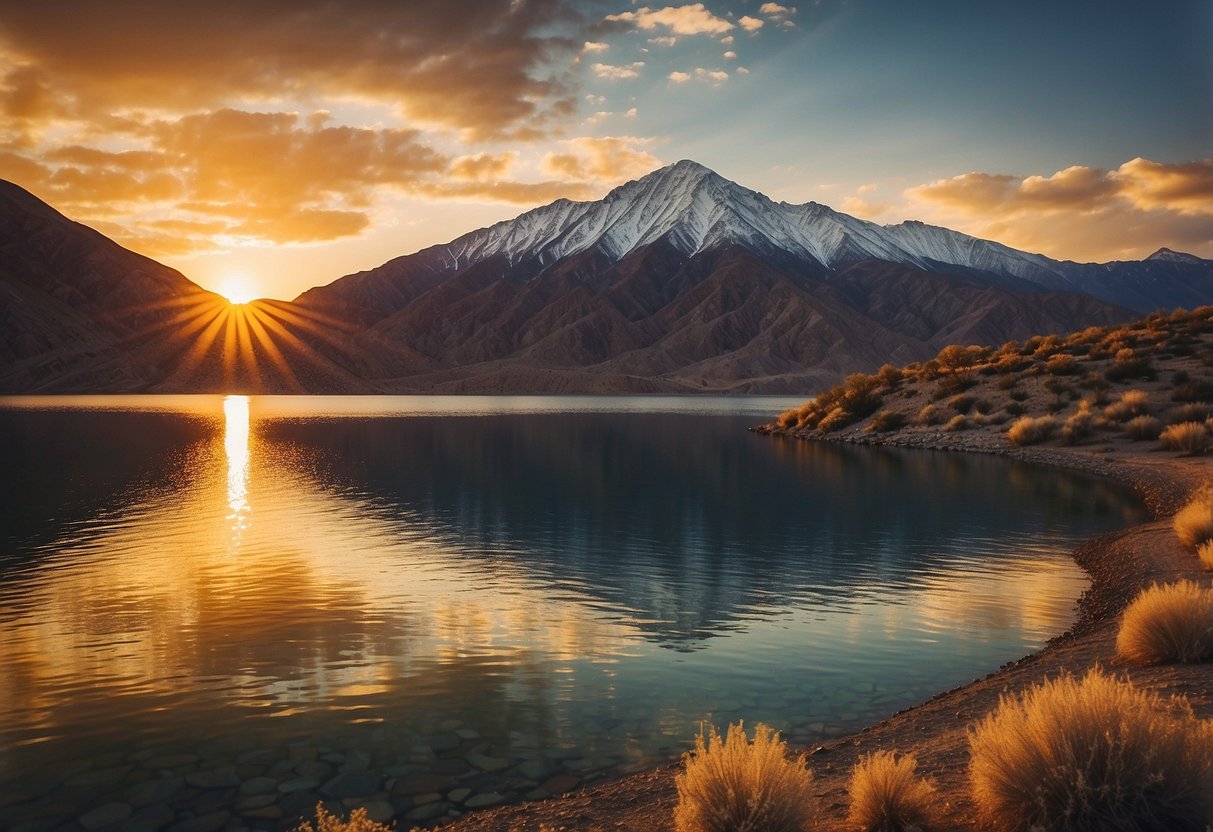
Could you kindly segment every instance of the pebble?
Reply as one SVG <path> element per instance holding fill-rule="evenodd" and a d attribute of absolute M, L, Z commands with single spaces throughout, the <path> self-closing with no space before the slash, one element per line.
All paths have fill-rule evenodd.
<path fill-rule="evenodd" d="M 132 812 L 132 806 L 126 803 L 112 802 L 97 807 L 77 818 L 77 822 L 86 830 L 96 830 L 116 823 L 129 817 Z"/>
<path fill-rule="evenodd" d="M 295 778 L 279 783 L 277 788 L 280 794 L 284 794 L 315 789 L 320 785 L 320 781 L 314 778 L 300 777 Z"/>
<path fill-rule="evenodd" d="M 468 799 L 462 804 L 469 809 L 484 808 L 496 805 L 504 801 L 503 796 L 495 792 L 480 793 Z"/>
<path fill-rule="evenodd" d="M 195 772 L 186 775 L 186 783 L 197 788 L 206 789 L 221 789 L 239 786 L 241 782 L 233 767 L 226 767 Z"/>
<path fill-rule="evenodd" d="M 268 777 L 256 777 L 242 782 L 239 789 L 240 793 L 246 795 L 267 795 L 277 793 L 279 784 L 278 780 Z"/>
<path fill-rule="evenodd" d="M 414 808 L 405 814 L 405 819 L 412 821 L 422 821 L 433 820 L 446 814 L 448 808 L 448 804 L 441 802 L 434 802 Z"/>
<path fill-rule="evenodd" d="M 379 790 L 380 778 L 377 773 L 366 771 L 353 771 L 340 774 L 326 783 L 320 790 L 324 793 L 334 797 L 341 798 L 370 795 Z"/>
<path fill-rule="evenodd" d="M 179 821 L 168 828 L 168 832 L 218 832 L 227 822 L 231 815 L 229 811 L 223 810 L 209 814 Z"/>
<path fill-rule="evenodd" d="M 454 803 L 461 803 L 472 794 L 472 789 L 464 787 L 460 787 L 452 790 L 447 794 L 447 799 Z"/>
<path fill-rule="evenodd" d="M 184 787 L 184 779 L 177 776 L 171 776 L 143 781 L 129 789 L 125 796 L 128 802 L 135 807 L 140 807 L 169 800 Z"/>
<path fill-rule="evenodd" d="M 494 772 L 499 771 L 508 767 L 510 763 L 508 759 L 497 758 L 481 754 L 469 754 L 466 758 L 469 763 L 476 768 L 486 772 Z"/>

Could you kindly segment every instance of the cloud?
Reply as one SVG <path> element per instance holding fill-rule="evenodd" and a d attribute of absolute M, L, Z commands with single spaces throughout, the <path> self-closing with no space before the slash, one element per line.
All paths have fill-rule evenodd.
<path fill-rule="evenodd" d="M 613 185 L 641 176 L 661 166 L 661 162 L 644 148 L 651 144 L 651 140 L 632 136 L 580 137 L 561 142 L 565 152 L 550 152 L 541 161 L 541 169 L 546 175 L 576 181 L 588 180 Z"/>
<path fill-rule="evenodd" d="M 750 74 L 750 70 L 746 67 L 740 66 L 736 68 L 736 73 L 740 75 L 746 75 Z"/>
<path fill-rule="evenodd" d="M 671 47 L 675 45 L 678 39 L 673 36 L 659 36 L 648 39 L 648 43 L 656 46 Z"/>
<path fill-rule="evenodd" d="M 582 47 L 581 30 L 587 26 L 573 4 L 552 0 L 465 0 L 454 15 L 445 0 L 335 4 L 325 0 L 294 0 L 286 10 L 278 4 L 240 0 L 186 0 L 166 5 L 158 0 L 115 0 L 104 3 L 73 4 L 69 14 L 60 3 L 8 4 L 0 21 L 0 113 L 7 118 L 70 118 L 91 122 L 107 114 L 143 110 L 161 116 L 286 99 L 360 99 L 403 112 L 413 122 L 458 129 L 480 138 L 533 133 L 569 116 L 570 58 Z"/>
<path fill-rule="evenodd" d="M 582 51 L 586 53 L 593 53 L 605 51 L 609 49 L 609 44 L 602 42 L 587 41 L 583 44 Z"/>
<path fill-rule="evenodd" d="M 723 58 L 727 60 L 733 60 L 737 58 L 737 52 L 729 50 L 723 53 Z"/>
<path fill-rule="evenodd" d="M 497 181 L 509 177 L 517 163 L 519 154 L 516 150 L 494 154 L 484 153 L 459 157 L 451 161 L 448 174 L 451 178 L 462 181 L 479 182 Z"/>
<path fill-rule="evenodd" d="M 765 23 L 763 20 L 749 16 L 744 16 L 739 18 L 738 23 L 742 28 L 748 32 L 755 32 L 763 27 Z"/>
<path fill-rule="evenodd" d="M 759 12 L 765 15 L 772 16 L 783 16 L 797 13 L 795 7 L 787 7 L 774 2 L 765 2 L 759 7 Z"/>
<path fill-rule="evenodd" d="M 694 79 L 711 83 L 717 87 L 728 80 L 729 75 L 725 70 L 716 69 L 696 68 L 693 73 L 678 71 L 672 72 L 667 76 L 668 80 L 676 84 L 684 83 Z"/>
<path fill-rule="evenodd" d="M 601 63 L 592 64 L 592 70 L 599 78 L 610 81 L 636 79 L 645 65 L 641 60 L 627 65 L 613 65 Z"/>
<path fill-rule="evenodd" d="M 641 30 L 653 30 L 660 26 L 666 28 L 673 34 L 686 36 L 703 34 L 712 35 L 722 35 L 733 29 L 734 25 L 727 20 L 715 15 L 702 2 L 675 7 L 671 6 L 656 10 L 645 7 L 629 12 L 625 12 L 606 16 L 605 21 L 630 24 Z"/>
<path fill-rule="evenodd" d="M 935 220 L 979 236 L 995 238 L 1007 244 L 1060 257 L 1085 260 L 1103 260 L 1141 257 L 1164 245 L 1213 256 L 1213 158 L 1172 164 L 1135 158 L 1111 170 L 1085 166 L 1072 166 L 1048 175 L 1019 176 L 973 172 L 913 187 L 905 191 L 914 211 L 927 211 Z"/>

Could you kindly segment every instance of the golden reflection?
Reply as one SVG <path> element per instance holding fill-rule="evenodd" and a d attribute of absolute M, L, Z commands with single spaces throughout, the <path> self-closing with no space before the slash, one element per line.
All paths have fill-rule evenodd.
<path fill-rule="evenodd" d="M 249 413 L 249 397 L 241 395 L 229 395 L 224 398 L 224 445 L 227 468 L 227 503 L 233 531 L 241 531 L 247 524 L 249 472 L 249 434 L 250 430 Z"/>

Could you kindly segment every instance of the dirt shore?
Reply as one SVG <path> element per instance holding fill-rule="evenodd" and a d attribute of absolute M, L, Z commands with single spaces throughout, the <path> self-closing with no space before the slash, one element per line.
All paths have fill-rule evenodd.
<path fill-rule="evenodd" d="M 1091 577 L 1091 587 L 1079 602 L 1078 616 L 1071 630 L 1055 637 L 1042 651 L 1010 663 L 991 675 L 934 697 L 889 719 L 808 751 L 818 793 L 825 808 L 824 830 L 846 830 L 847 782 L 857 757 L 879 749 L 915 753 L 921 772 L 935 779 L 951 831 L 977 829 L 968 792 L 966 728 L 994 708 L 1004 691 L 1015 691 L 1067 670 L 1078 675 L 1097 664 L 1132 679 L 1135 684 L 1161 693 L 1187 695 L 1198 715 L 1213 716 L 1213 670 L 1207 665 L 1179 665 L 1145 668 L 1125 665 L 1116 659 L 1114 641 L 1121 612 L 1137 591 L 1153 582 L 1189 578 L 1208 581 L 1195 555 L 1181 547 L 1171 529 L 1169 517 L 1196 486 L 1213 477 L 1213 462 L 1203 457 L 1183 458 L 1119 438 L 1076 447 L 1012 447 L 1000 429 L 955 432 L 912 430 L 875 434 L 854 429 L 830 435 L 829 441 L 921 448 L 939 451 L 991 453 L 1034 463 L 1082 471 L 1128 484 L 1142 496 L 1156 520 L 1085 542 L 1073 556 Z M 672 764 L 557 798 L 474 813 L 442 827 L 453 832 L 560 832 L 610 830 L 653 832 L 671 829 L 676 795 L 673 779 L 680 765 Z M 798 441 L 817 438 L 769 426 L 759 430 L 770 435 L 765 441 Z"/>

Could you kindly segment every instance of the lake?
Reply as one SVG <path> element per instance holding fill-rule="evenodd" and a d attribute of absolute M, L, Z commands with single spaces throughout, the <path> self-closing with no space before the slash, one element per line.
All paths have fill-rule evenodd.
<path fill-rule="evenodd" d="M 1086 580 L 1068 555 L 1082 539 L 1147 518 L 1137 498 L 1111 483 L 991 457 L 804 443 L 745 432 L 796 401 L 773 398 L 617 397 L 147 397 L 0 398 L 4 450 L 0 490 L 0 827 L 9 829 L 104 828 L 157 829 L 190 819 L 194 828 L 289 828 L 320 799 L 366 805 L 403 828 L 505 800 L 533 799 L 678 758 L 703 723 L 766 722 L 806 745 L 888 716 L 1036 649 L 1068 627 Z"/>

